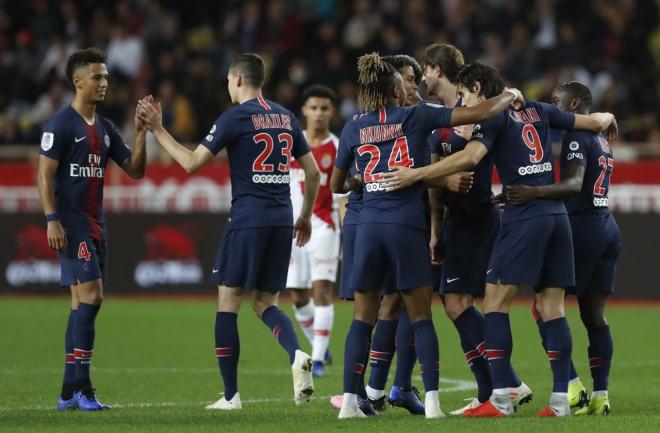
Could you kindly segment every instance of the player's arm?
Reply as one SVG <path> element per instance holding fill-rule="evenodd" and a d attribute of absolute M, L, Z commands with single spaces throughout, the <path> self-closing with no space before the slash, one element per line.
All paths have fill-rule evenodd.
<path fill-rule="evenodd" d="M 145 123 L 159 143 L 187 173 L 193 173 L 210 161 L 215 156 L 206 146 L 198 145 L 193 152 L 182 145 L 166 130 L 162 124 L 162 116 L 160 108 L 160 103 L 153 104 L 141 99 L 138 103 L 138 115 Z"/>
<path fill-rule="evenodd" d="M 57 212 L 53 179 L 59 165 L 59 161 L 43 155 L 39 155 L 39 159 L 37 173 L 37 182 L 42 208 L 47 219 L 47 236 L 49 247 L 58 250 L 66 248 L 67 244 L 67 240 L 65 232 L 59 220 Z"/>
<path fill-rule="evenodd" d="M 586 130 L 596 133 L 608 131 L 608 140 L 614 141 L 618 133 L 618 128 L 615 117 L 612 113 L 592 113 L 588 115 L 575 114 L 575 122 L 572 129 L 577 130 Z"/>
<path fill-rule="evenodd" d="M 525 102 L 521 92 L 517 89 L 506 89 L 499 95 L 495 97 L 487 99 L 478 105 L 471 107 L 457 107 L 452 109 L 450 124 L 452 126 L 480 123 L 497 116 L 511 105 L 522 106 Z"/>
<path fill-rule="evenodd" d="M 311 235 L 311 218 L 314 205 L 318 192 L 320 181 L 320 172 L 311 151 L 307 153 L 296 158 L 303 170 L 305 174 L 305 178 L 303 194 L 303 201 L 300 215 L 294 226 L 294 237 L 298 246 L 303 246 L 308 242 Z"/>
<path fill-rule="evenodd" d="M 479 141 L 473 140 L 468 143 L 464 149 L 449 156 L 435 163 L 420 168 L 412 169 L 405 167 L 395 167 L 394 171 L 383 174 L 383 179 L 379 182 L 384 185 L 388 191 L 404 188 L 410 186 L 416 182 L 423 181 L 432 186 L 436 186 L 435 182 L 441 178 L 447 176 L 460 172 L 469 172 L 474 169 L 488 152 L 487 147 Z"/>
<path fill-rule="evenodd" d="M 540 186 L 514 185 L 507 188 L 506 195 L 507 199 L 514 204 L 522 204 L 537 199 L 565 199 L 580 192 L 582 187 L 585 171 L 585 167 L 577 164 L 567 166 L 565 173 L 565 177 L 559 182 L 551 185 Z"/>
<path fill-rule="evenodd" d="M 146 126 L 142 129 L 138 128 L 136 132 L 135 142 L 130 157 L 125 160 L 121 166 L 121 167 L 131 178 L 136 179 L 143 178 L 146 170 Z"/>

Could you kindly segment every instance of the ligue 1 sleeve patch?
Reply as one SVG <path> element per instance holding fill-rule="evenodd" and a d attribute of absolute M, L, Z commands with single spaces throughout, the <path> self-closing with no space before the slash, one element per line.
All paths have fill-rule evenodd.
<path fill-rule="evenodd" d="M 105 134 L 104 137 L 104 142 L 106 147 L 109 148 L 111 143 L 109 135 Z"/>
<path fill-rule="evenodd" d="M 50 132 L 45 132 L 42 134 L 41 143 L 41 148 L 43 151 L 47 151 L 51 149 L 53 145 L 54 141 L 54 133 Z"/>

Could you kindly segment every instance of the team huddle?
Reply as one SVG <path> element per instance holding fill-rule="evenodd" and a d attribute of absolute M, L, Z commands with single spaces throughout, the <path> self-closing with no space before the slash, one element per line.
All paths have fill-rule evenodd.
<path fill-rule="evenodd" d="M 357 59 L 359 113 L 345 124 L 339 139 L 329 131 L 336 103 L 334 91 L 318 84 L 303 91 L 304 132 L 293 112 L 263 97 L 264 63 L 257 54 L 240 54 L 233 60 L 227 75 L 229 96 L 236 106 L 218 117 L 201 143 L 193 151 L 180 144 L 163 128 L 161 105 L 150 95 L 138 101 L 135 117 L 136 140 L 132 150 L 124 143 L 115 126 L 95 112 L 96 104 L 103 101 L 108 86 L 105 54 L 95 49 L 80 50 L 70 56 L 66 73 L 76 92 L 72 104 L 52 117 L 44 126 L 37 182 L 48 225 L 48 244 L 60 253 L 63 285 L 71 288 L 72 306 L 65 334 L 65 373 L 57 409 L 104 410 L 110 408 L 98 401 L 90 376 L 96 321 L 103 297 L 106 232 L 102 206 L 104 170 L 110 157 L 133 178 L 143 177 L 146 166 L 145 138 L 147 130 L 187 173 L 195 172 L 226 148 L 230 171 L 233 202 L 211 273 L 218 286 L 218 306 L 215 322 L 215 352 L 225 390 L 207 409 L 234 410 L 242 408 L 238 384 L 239 339 L 237 317 L 244 294 L 248 293 L 255 312 L 289 356 L 296 406 L 308 404 L 314 391 L 313 377 L 323 377 L 333 358 L 328 348 L 334 320 L 333 295 L 340 258 L 339 298 L 354 301 L 354 317 L 345 339 L 343 393 L 330 399 L 341 419 L 373 416 L 385 409 L 385 401 L 428 419 L 444 417 L 439 394 L 439 347 L 431 310 L 433 291 L 439 291 L 446 313 L 457 329 L 465 358 L 477 384 L 477 395 L 451 414 L 472 417 L 512 416 L 517 407 L 532 400 L 532 390 L 519 378 L 511 362 L 513 342 L 508 313 L 519 287 L 532 287 L 535 294 L 532 310 L 551 369 L 554 386 L 547 405 L 538 416 L 568 416 L 575 407 L 578 414 L 609 415 L 608 382 L 613 343 L 603 309 L 613 289 L 614 271 L 621 244 L 620 233 L 608 206 L 607 194 L 614 161 L 609 142 L 617 135 L 614 115 L 590 112 L 591 92 L 579 82 L 562 83 L 552 93 L 552 104 L 526 100 L 518 89 L 507 88 L 497 70 L 480 63 L 465 64 L 461 51 L 447 43 L 428 46 L 420 62 L 407 55 L 381 57 L 376 52 Z M 589 338 L 589 362 L 594 390 L 589 396 L 572 363 L 572 338 L 564 310 L 565 293 L 575 293 Z M 312 347 L 311 356 L 302 351 L 292 322 L 278 306 L 278 293 L 291 289 L 296 320 Z M 565 130 L 560 158 L 560 180 L 555 182 L 551 130 Z M 418 362 L 425 395 L 412 386 L 412 372 Z M 503 188 L 501 195 L 492 193 L 493 168 L 497 169 Z M 386 385 L 394 353 L 397 359 L 393 385 L 386 395 Z M 475 298 L 483 298 L 483 312 L 475 307 Z"/>

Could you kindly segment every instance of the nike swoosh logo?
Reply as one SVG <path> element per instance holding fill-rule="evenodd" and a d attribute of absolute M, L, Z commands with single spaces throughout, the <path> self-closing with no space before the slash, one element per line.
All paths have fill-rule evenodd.
<path fill-rule="evenodd" d="M 75 140 L 76 143 L 81 141 L 85 139 L 86 137 L 84 136 L 79 138 L 76 137 Z"/>
<path fill-rule="evenodd" d="M 460 279 L 460 277 L 456 278 L 450 279 L 447 279 L 447 283 L 451 283 Z"/>
<path fill-rule="evenodd" d="M 492 272 L 493 270 L 494 269 L 490 269 L 488 270 L 487 270 L 486 274 L 488 274 Z"/>
<path fill-rule="evenodd" d="M 212 273 L 217 273 L 221 271 L 218 269 L 214 269 L 213 268 Z"/>

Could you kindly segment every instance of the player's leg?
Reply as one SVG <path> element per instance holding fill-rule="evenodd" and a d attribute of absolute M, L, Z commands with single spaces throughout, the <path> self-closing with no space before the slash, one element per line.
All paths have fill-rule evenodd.
<path fill-rule="evenodd" d="M 361 292 L 356 290 L 354 304 L 354 317 L 345 340 L 343 391 L 343 400 L 339 415 L 339 419 L 362 417 L 366 416 L 359 408 L 358 395 L 360 391 L 360 387 L 364 387 L 364 373 L 368 357 L 371 334 L 378 314 L 379 294 L 376 290 Z M 358 281 L 354 274 L 352 282 Z"/>
<path fill-rule="evenodd" d="M 577 372 L 571 359 L 570 365 L 568 394 L 569 406 L 572 408 L 585 406 L 588 402 L 588 396 L 585 388 L 577 373 Z M 547 340 L 544 323 L 541 317 L 541 314 L 537 306 L 536 299 L 534 299 L 531 309 L 533 316 L 538 328 L 541 339 L 543 349 L 547 353 Z"/>
<path fill-rule="evenodd" d="M 402 401 L 401 394 L 415 391 L 412 385 L 412 375 L 415 364 L 417 360 L 415 348 L 414 329 L 411 323 L 407 310 L 402 307 L 397 325 L 395 339 L 396 355 L 397 359 L 394 378 L 393 386 L 387 401 L 394 405 L 398 405 Z"/>
<path fill-rule="evenodd" d="M 80 302 L 74 289 L 70 286 L 71 298 L 71 308 L 68 316 L 67 325 L 65 333 L 65 361 L 63 382 L 60 397 L 57 403 L 57 410 L 73 409 L 78 407 L 78 404 L 74 397 L 75 387 L 75 367 L 74 344 L 73 336 L 74 332 L 75 314 L 78 308 Z"/>
<path fill-rule="evenodd" d="M 207 406 L 206 409 L 234 410 L 242 408 L 237 382 L 237 371 L 240 354 L 240 342 L 237 324 L 237 318 L 242 299 L 243 289 L 239 287 L 231 287 L 218 285 L 218 302 L 215 323 L 215 352 L 224 386 L 224 390 L 220 399 L 214 403 Z"/>
<path fill-rule="evenodd" d="M 395 348 L 395 340 L 401 306 L 401 299 L 398 293 L 394 292 L 382 297 L 378 314 L 378 319 L 374 329 L 369 356 L 369 363 L 371 368 L 369 380 L 366 389 L 367 395 L 374 406 L 378 410 L 384 410 L 385 388 Z"/>
<path fill-rule="evenodd" d="M 586 414 L 609 415 L 610 411 L 608 392 L 609 375 L 613 351 L 613 342 L 609 326 L 605 317 L 605 308 L 608 294 L 594 291 L 585 293 L 578 298 L 581 318 L 588 332 L 589 344 L 588 350 L 590 371 L 593 381 L 593 390 L 588 406 L 575 414 Z"/>
<path fill-rule="evenodd" d="M 420 369 L 425 389 L 425 414 L 427 418 L 436 418 L 445 417 L 440 408 L 438 391 L 439 385 L 439 348 L 437 336 L 432 320 L 431 305 L 433 288 L 429 285 L 401 292 L 404 303 L 414 329 L 416 354 L 420 364 Z"/>
<path fill-rule="evenodd" d="M 303 333 L 313 348 L 314 330 L 314 320 L 315 306 L 310 291 L 310 270 L 309 253 L 308 244 L 304 247 L 300 247 L 293 245 L 287 274 L 286 287 L 290 290 L 296 319 Z"/>
<path fill-rule="evenodd" d="M 333 291 L 334 285 L 334 281 L 326 280 L 312 280 L 312 295 L 315 307 L 314 308 L 313 329 L 314 333 L 312 349 L 313 371 L 316 377 L 325 375 L 325 369 L 324 365 L 329 351 L 329 345 L 334 319 Z M 333 266 L 335 275 L 337 267 Z M 336 253 L 333 258 L 336 261 Z"/>

